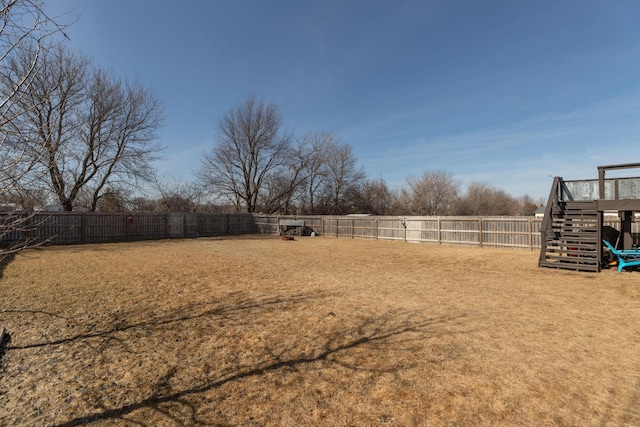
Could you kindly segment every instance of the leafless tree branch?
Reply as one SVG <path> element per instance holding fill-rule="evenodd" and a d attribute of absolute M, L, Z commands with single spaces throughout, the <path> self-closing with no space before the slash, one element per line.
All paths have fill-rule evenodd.
<path fill-rule="evenodd" d="M 43 106 L 44 99 L 34 99 L 30 103 L 25 102 L 35 81 L 41 77 L 41 58 L 46 52 L 56 35 L 67 36 L 64 32 L 69 24 L 62 23 L 46 14 L 42 2 L 34 0 L 0 0 L 0 80 L 5 83 L 0 86 L 0 197 L 4 203 L 11 200 L 23 200 L 26 193 L 32 192 L 33 184 L 36 181 L 32 173 L 43 154 L 42 150 L 33 151 L 34 148 L 19 144 L 29 133 L 29 129 L 23 128 L 20 123 L 25 117 Z M 30 228 L 34 226 L 33 216 L 23 211 L 26 206 L 14 205 L 15 209 L 4 209 L 5 213 L 0 213 L 0 258 L 38 243 L 29 237 Z M 13 67 L 19 59 L 23 62 L 24 67 L 18 68 Z"/>

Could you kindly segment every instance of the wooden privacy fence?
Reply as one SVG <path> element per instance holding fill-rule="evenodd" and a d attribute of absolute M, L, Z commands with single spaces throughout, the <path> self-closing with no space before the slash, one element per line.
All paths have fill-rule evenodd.
<path fill-rule="evenodd" d="M 248 233 L 257 233 L 252 214 L 204 214 L 198 213 L 140 214 L 75 213 L 37 213 L 27 218 L 24 229 L 5 234 L 0 239 L 0 247 L 7 247 L 28 238 L 36 242 L 46 241 L 52 244 L 67 244 L 112 242 L 134 240 L 147 240 L 171 238 L 188 238 Z M 4 217 L 4 221 L 11 220 L 11 214 Z"/>
<path fill-rule="evenodd" d="M 284 216 L 253 214 L 211 214 L 207 213 L 131 214 L 73 213 L 37 213 L 28 218 L 27 231 L 15 231 L 0 235 L 0 248 L 10 246 L 27 238 L 37 241 L 46 241 L 52 244 L 75 244 L 175 238 L 188 238 L 256 233 L 278 234 L 280 219 L 302 219 L 307 229 L 321 235 L 342 238 L 350 238 L 403 241 L 409 242 L 536 250 L 541 248 L 540 228 L 543 218 L 525 217 L 394 217 L 372 216 Z M 619 229 L 619 219 L 604 220 L 606 225 Z M 640 222 L 634 222 L 632 232 L 636 235 L 640 234 Z M 7 220 L 11 215 L 4 215 Z"/>
<path fill-rule="evenodd" d="M 305 226 L 321 235 L 348 238 L 370 239 L 471 246 L 536 250 L 541 249 L 541 239 L 540 228 L 543 218 L 529 217 L 386 217 L 368 216 L 364 217 L 354 216 L 297 216 L 296 218 L 304 220 Z M 283 218 L 294 218 L 263 215 L 254 215 L 257 229 L 263 233 L 275 234 L 278 230 L 278 219 Z M 605 224 L 619 230 L 619 219 L 605 220 Z M 634 223 L 634 233 L 638 233 L 639 223 Z"/>
<path fill-rule="evenodd" d="M 343 238 L 352 238 L 401 241 L 423 243 L 452 244 L 485 247 L 503 247 L 534 250 L 540 248 L 540 230 L 541 218 L 527 217 L 388 217 L 368 216 L 364 217 L 354 216 L 296 216 L 305 221 L 305 226 L 321 235 Z M 254 215 L 256 226 L 261 233 L 276 234 L 279 218 L 294 218 L 265 215 Z"/>

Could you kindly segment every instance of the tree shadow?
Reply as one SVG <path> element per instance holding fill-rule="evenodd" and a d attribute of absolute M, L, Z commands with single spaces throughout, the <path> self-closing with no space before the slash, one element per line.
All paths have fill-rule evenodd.
<path fill-rule="evenodd" d="M 11 335 L 8 331 L 4 330 L 4 335 L 3 333 L 2 338 L 0 341 L 0 370 L 1 370 L 3 366 L 2 367 L 3 360 L 6 350 L 6 346 L 10 343 L 11 339 Z"/>
<path fill-rule="evenodd" d="M 634 390 L 626 406 L 621 418 L 622 425 L 637 425 L 640 418 L 640 378 L 633 378 Z M 616 421 L 611 412 L 610 409 L 600 420 L 600 426 L 605 426 L 613 424 Z M 615 390 L 608 390 L 613 400 L 617 400 Z M 633 381 L 630 377 L 628 380 Z"/>
<path fill-rule="evenodd" d="M 15 258 L 16 254 L 11 252 L 12 253 L 4 253 L 4 254 L 0 252 L 0 278 L 1 280 L 4 276 L 4 272 L 5 270 L 8 266 Z"/>
<path fill-rule="evenodd" d="M 292 372 L 323 372 L 340 368 L 352 372 L 364 371 L 377 374 L 392 373 L 403 368 L 400 364 L 388 363 L 377 365 L 366 360 L 354 361 L 351 353 L 357 348 L 373 355 L 384 354 L 384 349 L 392 345 L 395 350 L 409 354 L 413 351 L 412 344 L 445 335 L 465 333 L 465 314 L 426 318 L 419 312 L 398 311 L 364 319 L 355 325 L 334 329 L 311 348 L 303 352 L 296 345 L 284 346 L 272 342 L 261 350 L 261 362 L 248 364 L 238 363 L 218 370 L 205 378 L 190 384 L 172 382 L 181 366 L 170 366 L 153 384 L 152 391 L 148 397 L 114 407 L 105 396 L 99 403 L 93 402 L 93 412 L 83 414 L 55 425 L 54 427 L 70 427 L 105 420 L 118 420 L 137 425 L 152 425 L 131 415 L 137 410 L 150 410 L 167 420 L 179 425 L 195 425 L 200 423 L 197 415 L 199 406 L 194 401 L 193 397 L 222 387 L 229 384 L 274 373 L 284 376 Z M 295 301 L 305 300 L 305 296 L 299 295 Z M 252 302 L 242 307 L 252 307 Z M 167 321 L 181 321 L 175 318 Z M 195 316 L 205 316 L 204 312 Z M 219 311 L 213 311 L 217 316 Z"/>
<path fill-rule="evenodd" d="M 284 297 L 278 296 L 244 299 L 244 292 L 233 292 L 213 303 L 195 303 L 184 305 L 167 313 L 152 313 L 149 320 L 130 323 L 127 319 L 130 313 L 126 312 L 113 313 L 107 328 L 80 334 L 72 335 L 52 340 L 36 342 L 22 345 L 8 346 L 6 350 L 24 350 L 42 347 L 50 347 L 98 338 L 104 338 L 108 339 L 118 333 L 136 330 L 147 330 L 181 323 L 187 321 L 215 317 L 235 321 L 248 321 L 247 312 L 268 310 L 272 308 L 286 309 L 296 305 L 336 295 L 323 292 L 303 293 L 294 294 Z M 17 310 L 7 309 L 3 313 L 26 313 L 39 314 L 68 320 L 68 318 L 59 314 L 36 310 L 21 309 Z"/>
<path fill-rule="evenodd" d="M 26 339 L 4 347 L 6 352 L 14 351 L 22 356 L 35 355 L 29 363 L 38 363 L 53 372 L 64 372 L 66 376 L 62 383 L 65 389 L 75 389 L 75 410 L 58 408 L 55 420 L 48 419 L 47 425 L 72 426 L 104 420 L 123 422 L 133 425 L 155 425 L 136 411 L 153 412 L 166 422 L 178 425 L 198 425 L 198 415 L 203 409 L 204 394 L 245 380 L 294 375 L 329 375 L 337 370 L 375 374 L 394 373 L 407 367 L 395 362 L 376 363 L 391 346 L 394 352 L 413 355 L 415 346 L 427 339 L 466 332 L 465 314 L 427 318 L 423 312 L 395 311 L 372 316 L 357 313 L 336 315 L 329 309 L 340 294 L 320 291 L 276 295 L 257 295 L 251 292 L 237 291 L 222 295 L 211 301 L 184 304 L 162 311 L 142 310 L 134 304 L 88 319 L 69 314 L 26 309 L 2 311 L 37 318 L 55 326 L 48 331 L 50 338 L 38 331 L 30 342 Z M 211 341 L 219 346 L 199 357 L 166 360 L 149 358 L 149 353 L 166 351 L 183 346 L 198 349 Z M 111 367 L 122 363 L 133 377 L 153 371 L 155 375 L 124 382 L 110 376 Z M 313 317 L 320 324 L 316 330 L 297 331 L 295 323 L 279 323 L 300 316 Z M 241 356 L 229 361 L 223 358 L 229 343 L 239 347 L 236 351 L 252 354 L 253 359 Z M 201 374 L 189 377 L 189 364 L 200 364 Z M 272 333 L 259 342 L 249 338 L 266 330 Z M 148 346 L 173 340 L 177 342 L 157 349 Z M 314 338 L 301 344 L 301 338 L 307 331 Z M 36 381 L 47 381 L 44 376 Z"/>

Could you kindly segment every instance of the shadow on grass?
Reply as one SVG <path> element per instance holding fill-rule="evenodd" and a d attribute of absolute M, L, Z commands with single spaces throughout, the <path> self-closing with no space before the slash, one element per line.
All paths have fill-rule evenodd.
<path fill-rule="evenodd" d="M 184 306 L 170 313 L 159 313 L 157 318 L 152 318 L 147 321 L 132 323 L 127 323 L 127 313 L 114 313 L 110 322 L 109 328 L 92 332 L 74 335 L 49 341 L 45 341 L 16 346 L 9 346 L 6 350 L 22 350 L 61 345 L 96 338 L 107 338 L 117 333 L 139 329 L 143 330 L 156 328 L 202 318 L 214 317 L 235 320 L 238 314 L 254 311 L 263 311 L 272 308 L 286 309 L 288 307 L 329 296 L 324 293 L 303 293 L 291 295 L 284 298 L 278 296 L 255 299 L 242 299 L 243 293 L 237 292 L 228 295 L 225 299 L 214 303 L 200 303 Z M 52 317 L 67 318 L 53 313 L 25 309 L 15 310 L 3 310 L 4 313 L 24 313 L 41 314 Z"/>
<path fill-rule="evenodd" d="M 0 253 L 0 279 L 4 278 L 4 272 L 6 268 L 15 258 L 16 253 Z M 6 348 L 10 341 L 11 337 L 8 331 L 2 329 L 4 325 L 0 324 L 0 328 L 4 333 L 0 333 L 2 335 L 2 339 L 0 341 L 0 370 L 2 367 L 2 360 L 5 354 Z"/>
<path fill-rule="evenodd" d="M 0 278 L 1 280 L 4 276 L 4 272 L 6 268 L 15 258 L 16 254 L 14 253 L 0 253 Z"/>
<path fill-rule="evenodd" d="M 48 371 L 68 374 L 62 385 L 67 390 L 75 390 L 75 409 L 56 407 L 58 415 L 41 423 L 52 426 L 74 426 L 109 420 L 135 425 L 155 425 L 158 419 L 178 425 L 199 425 L 198 413 L 207 405 L 199 395 L 251 378 L 259 378 L 272 373 L 285 377 L 293 372 L 302 375 L 314 371 L 329 375 L 332 368 L 351 372 L 392 373 L 408 367 L 403 362 L 387 360 L 390 351 L 414 358 L 414 345 L 430 338 L 464 332 L 464 315 L 427 318 L 420 312 L 395 311 L 370 317 L 356 314 L 343 316 L 327 310 L 339 295 L 322 291 L 277 295 L 260 295 L 239 291 L 218 297 L 216 301 L 186 304 L 170 309 L 142 312 L 133 304 L 124 310 L 98 314 L 89 319 L 34 310 L 4 310 L 26 316 L 43 316 L 56 327 L 46 332 L 56 337 L 5 346 L 5 352 L 16 352 L 29 364 L 41 364 Z M 204 357 L 190 358 L 188 354 L 178 359 L 154 359 L 148 355 L 184 346 L 203 352 Z M 152 371 L 158 373 L 136 382 L 118 384 L 118 379 L 111 377 L 111 367 L 127 369 L 130 375 Z M 295 329 L 304 319 L 312 318 L 320 326 L 315 332 Z M 226 359 L 221 355 L 230 354 L 228 345 L 237 346 L 242 354 L 235 359 Z M 184 378 L 190 365 L 205 369 L 201 375 Z M 168 341 L 172 343 L 157 349 L 148 346 Z M 125 400 L 116 400 L 116 389 L 125 395 Z M 263 333 L 262 342 L 252 341 L 254 335 Z M 307 333 L 314 334 L 312 339 L 301 343 Z M 213 341 L 216 348 L 207 350 L 204 346 Z M 242 358 L 245 353 L 251 353 L 254 359 Z M 43 400 L 46 396 L 33 395 L 34 399 Z M 50 417 L 44 407 L 43 417 Z M 93 374 L 97 368 L 104 374 Z M 35 381 L 48 381 L 44 376 Z"/>
<path fill-rule="evenodd" d="M 631 397 L 623 415 L 622 419 L 623 425 L 638 425 L 638 420 L 640 420 L 640 378 L 634 378 L 634 392 Z M 612 425 L 613 421 L 610 413 L 603 417 L 600 424 L 602 426 Z M 615 396 L 615 392 L 611 390 L 611 396 Z"/>
<path fill-rule="evenodd" d="M 386 372 L 394 372 L 407 367 L 400 363 L 390 364 L 386 360 L 383 367 L 375 366 L 364 361 L 353 362 L 350 351 L 360 348 L 375 356 L 384 354 L 384 349 L 391 346 L 398 351 L 411 352 L 410 343 L 444 335 L 466 332 L 458 329 L 451 329 L 451 325 L 463 320 L 464 315 L 437 317 L 425 319 L 419 313 L 403 312 L 395 312 L 361 321 L 358 325 L 336 330 L 322 339 L 320 344 L 302 353 L 294 348 L 288 348 L 276 345 L 262 349 L 262 362 L 250 365 L 238 364 L 220 371 L 197 383 L 183 387 L 171 385 L 171 381 L 178 370 L 177 366 L 169 367 L 163 375 L 155 381 L 151 395 L 138 401 L 117 407 L 110 407 L 106 404 L 93 404 L 95 412 L 83 414 L 53 427 L 77 426 L 102 420 L 118 420 L 137 425 L 153 425 L 129 416 L 135 411 L 145 409 L 153 411 L 165 419 L 180 425 L 193 425 L 200 424 L 197 415 L 200 405 L 190 397 L 217 389 L 230 383 L 238 382 L 253 377 L 261 377 L 273 372 L 280 372 L 283 376 L 293 372 L 300 372 L 304 369 L 323 370 L 341 367 L 351 371 L 364 371 L 379 374 Z M 305 296 L 297 296 L 296 301 L 304 300 Z M 185 420 L 185 414 L 189 414 L 189 420 Z M 102 402 L 109 401 L 103 397 Z"/>
<path fill-rule="evenodd" d="M 0 341 L 0 371 L 2 368 L 2 364 L 3 358 L 5 354 L 6 345 L 11 341 L 11 336 L 8 331 L 5 330 L 1 340 Z"/>

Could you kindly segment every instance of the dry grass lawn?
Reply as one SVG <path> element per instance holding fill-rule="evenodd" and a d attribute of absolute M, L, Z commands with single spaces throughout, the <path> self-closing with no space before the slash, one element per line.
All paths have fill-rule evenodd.
<path fill-rule="evenodd" d="M 24 252 L 2 267 L 0 281 L 0 325 L 8 330 L 0 361 L 0 425 L 51 426 L 96 425 L 166 426 L 189 425 L 222 426 L 469 426 L 473 425 L 534 426 L 640 425 L 640 273 L 608 271 L 597 274 L 538 268 L 536 252 L 310 237 L 287 242 L 275 237 L 239 237 L 59 247 Z"/>

